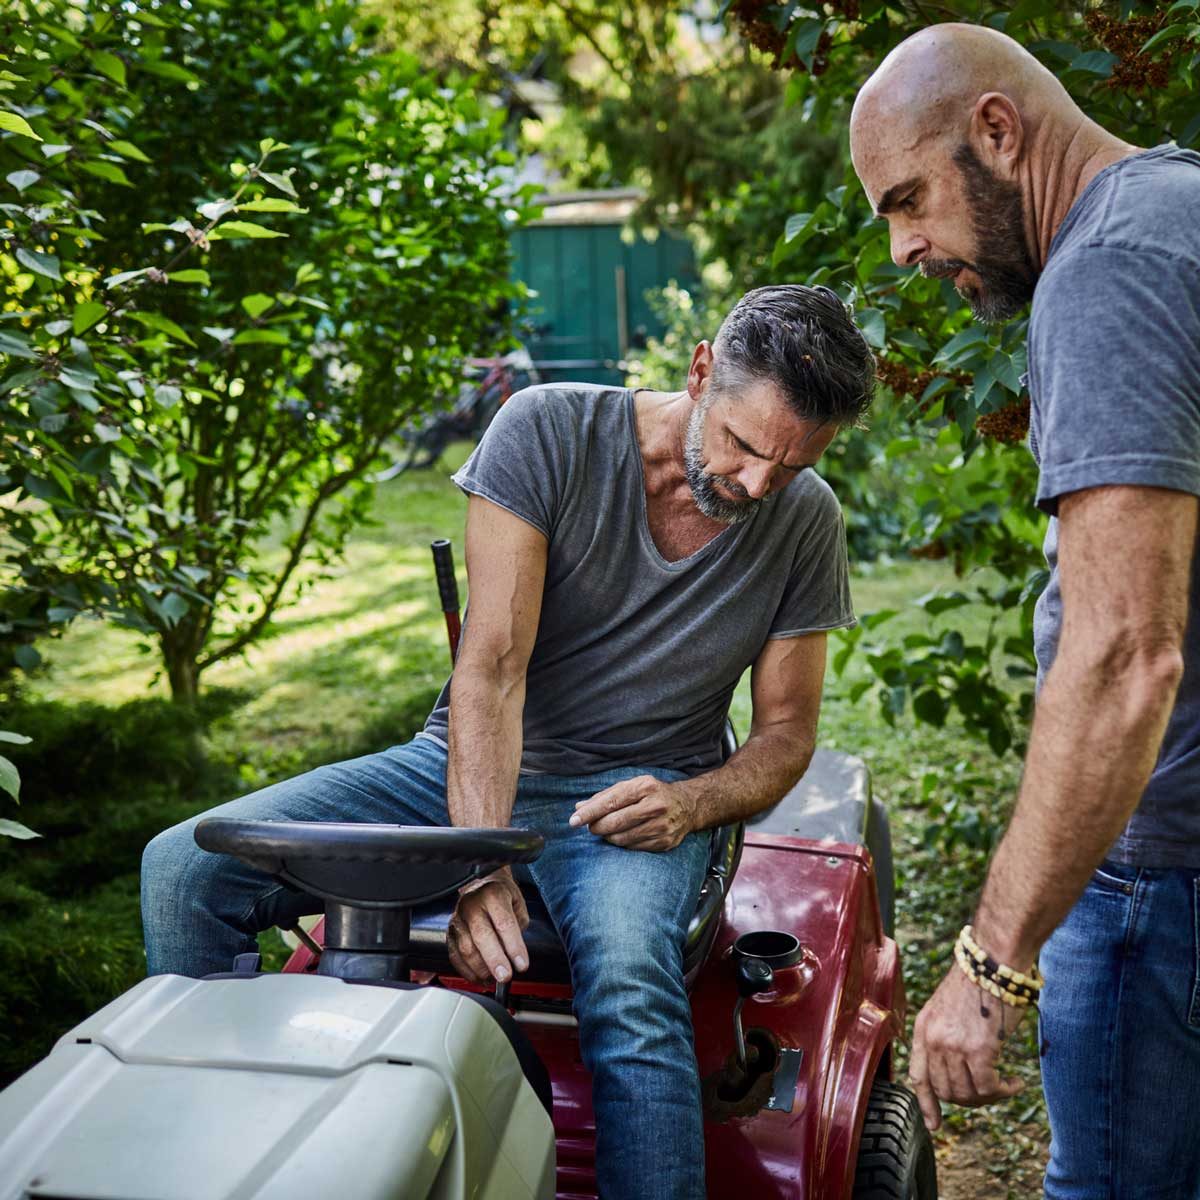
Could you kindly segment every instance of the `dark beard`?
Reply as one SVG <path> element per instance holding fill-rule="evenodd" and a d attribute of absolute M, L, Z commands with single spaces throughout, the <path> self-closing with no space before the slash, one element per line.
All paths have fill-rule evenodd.
<path fill-rule="evenodd" d="M 725 477 L 707 472 L 704 467 L 702 456 L 703 431 L 705 418 L 709 405 L 702 400 L 695 407 L 689 419 L 685 440 L 684 457 L 686 476 L 696 505 L 707 518 L 729 525 L 738 524 L 747 521 L 760 509 L 767 499 L 752 499 L 741 485 Z M 714 487 L 718 483 L 735 496 L 744 498 L 732 500 L 718 493 Z"/>
<path fill-rule="evenodd" d="M 949 276 L 966 267 L 979 278 L 979 286 L 967 286 L 959 289 L 977 319 L 986 323 L 1000 323 L 1015 317 L 1032 298 L 1037 276 L 1026 242 L 1023 203 L 1019 186 L 999 178 L 978 158 L 969 144 L 964 143 L 955 150 L 953 158 L 963 177 L 971 215 L 976 249 L 975 261 L 926 259 L 921 266 L 922 272 L 930 276 Z"/>

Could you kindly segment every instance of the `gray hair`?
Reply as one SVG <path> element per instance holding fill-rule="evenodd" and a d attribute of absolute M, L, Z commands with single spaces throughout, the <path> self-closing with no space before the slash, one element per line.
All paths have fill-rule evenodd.
<path fill-rule="evenodd" d="M 803 419 L 846 427 L 858 424 L 870 406 L 875 386 L 876 361 L 863 335 L 853 321 L 850 310 L 828 287 L 785 284 L 757 288 L 745 294 L 724 319 L 713 343 L 714 360 L 712 386 L 720 393 L 737 392 L 756 380 L 767 380 L 778 386 L 794 413 Z"/>

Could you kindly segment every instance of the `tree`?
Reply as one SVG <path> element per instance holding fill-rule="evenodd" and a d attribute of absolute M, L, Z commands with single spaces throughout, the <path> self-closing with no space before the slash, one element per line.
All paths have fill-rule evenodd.
<path fill-rule="evenodd" d="M 156 638 L 175 699 L 191 702 L 202 671 L 262 637 L 278 607 L 295 596 L 306 564 L 329 569 L 370 502 L 364 475 L 397 429 L 456 389 L 462 358 L 496 344 L 495 314 L 511 296 L 507 227 L 525 214 L 524 199 L 502 194 L 511 155 L 502 146 L 502 115 L 465 80 L 432 80 L 405 54 L 379 48 L 377 25 L 346 0 L 274 0 L 251 7 L 223 0 L 197 0 L 186 8 L 42 1 L 19 4 L 0 19 L 0 44 L 11 47 L 0 74 L 0 171 L 17 194 L 4 206 L 0 266 L 8 280 L 1 350 L 0 486 L 6 518 L 4 554 L 11 576 L 0 634 L 21 666 L 36 665 L 28 638 L 85 610 L 101 611 Z M 284 552 L 273 560 L 259 554 L 264 537 L 282 525 Z"/>
<path fill-rule="evenodd" d="M 846 636 L 835 666 L 843 666 L 856 645 L 865 646 L 885 715 L 893 720 L 911 701 L 916 718 L 940 726 L 953 709 L 999 753 L 1022 746 L 1032 703 L 1032 607 L 1046 579 L 1040 544 L 1044 523 L 1033 508 L 1036 468 L 1022 441 L 1028 427 L 1029 402 L 1024 385 L 1026 320 L 993 331 L 973 324 L 949 282 L 928 280 L 891 263 L 885 223 L 875 221 L 847 160 L 844 181 L 815 207 L 782 219 L 774 262 L 808 271 L 808 280 L 838 286 L 858 310 L 858 320 L 879 350 L 885 390 L 920 438 L 897 446 L 897 456 L 929 455 L 929 476 L 914 491 L 908 543 L 924 555 L 951 558 L 960 574 L 985 565 L 999 575 L 999 582 L 926 600 L 931 616 L 981 604 L 992 615 L 989 636 L 973 646 L 956 629 L 891 645 L 875 632 L 891 614 L 882 614 Z M 724 7 L 730 20 L 776 69 L 791 73 L 788 90 L 796 118 L 830 131 L 845 130 L 858 86 L 892 46 L 936 19 L 986 23 L 1015 37 L 1055 72 L 1087 114 L 1133 144 L 1200 144 L 1200 103 L 1194 89 L 1200 66 L 1200 0 L 1158 4 L 1065 4 L 1044 0 L 994 4 L 957 0 L 935 6 L 847 0 L 816 6 L 736 0 Z M 1020 634 L 1003 636 L 1001 615 L 1016 610 L 1021 616 Z M 1015 692 L 997 677 L 996 670 L 1026 685 Z"/>

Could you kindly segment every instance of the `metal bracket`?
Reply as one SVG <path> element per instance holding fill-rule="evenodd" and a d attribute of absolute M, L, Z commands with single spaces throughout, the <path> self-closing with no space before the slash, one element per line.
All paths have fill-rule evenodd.
<path fill-rule="evenodd" d="M 780 1049 L 779 1060 L 773 1079 L 772 1094 L 765 1107 L 769 1110 L 788 1112 L 792 1112 L 804 1050 L 796 1049 Z"/>

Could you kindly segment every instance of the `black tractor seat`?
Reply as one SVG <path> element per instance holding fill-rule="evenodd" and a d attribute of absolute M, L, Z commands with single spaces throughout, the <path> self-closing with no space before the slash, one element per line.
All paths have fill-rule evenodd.
<path fill-rule="evenodd" d="M 684 973 L 688 987 L 705 960 L 718 930 L 724 901 L 740 860 L 745 828 L 739 823 L 713 830 L 709 863 L 688 930 L 684 951 Z M 523 936 L 530 955 L 530 968 L 517 978 L 521 982 L 571 984 L 570 969 L 565 948 L 537 889 L 531 884 L 522 883 L 521 887 L 531 920 Z M 456 897 L 452 896 L 411 909 L 409 966 L 415 969 L 444 974 L 455 974 L 448 955 L 445 935 Z"/>

